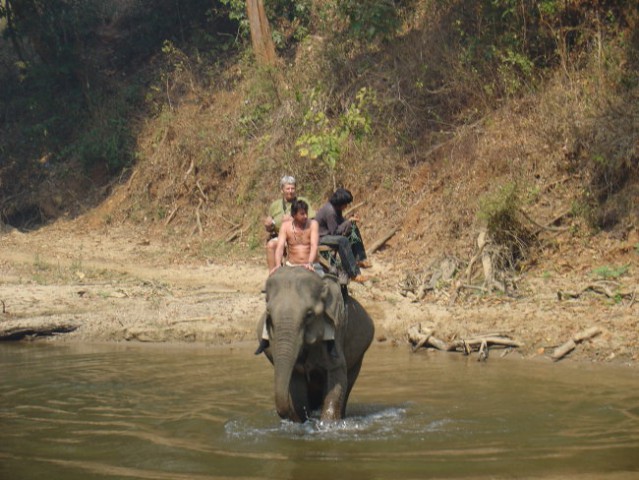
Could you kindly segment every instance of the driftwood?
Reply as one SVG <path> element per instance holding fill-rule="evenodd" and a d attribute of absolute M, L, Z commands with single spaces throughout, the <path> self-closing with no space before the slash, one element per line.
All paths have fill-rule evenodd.
<path fill-rule="evenodd" d="M 400 225 L 394 227 L 383 236 L 376 241 L 369 247 L 367 249 L 370 254 L 374 253 L 385 244 L 388 240 L 394 236 L 396 232 L 400 229 Z"/>
<path fill-rule="evenodd" d="M 605 283 L 594 283 L 588 285 L 577 292 L 558 291 L 557 294 L 558 300 L 579 298 L 583 294 L 590 291 L 600 294 L 612 299 L 630 299 L 632 305 L 636 294 L 636 290 L 632 292 L 613 292 Z"/>
<path fill-rule="evenodd" d="M 419 324 L 409 328 L 408 333 L 409 340 L 413 345 L 413 352 L 420 348 L 429 346 L 444 351 L 449 351 L 450 347 L 447 343 L 434 336 L 432 330 L 422 331 L 420 323 Z"/>
<path fill-rule="evenodd" d="M 76 330 L 79 326 L 78 324 L 66 321 L 56 321 L 52 320 L 42 321 L 27 320 L 24 319 L 20 320 L 11 320 L 0 323 L 0 341 L 5 341 L 20 340 L 26 338 L 30 338 L 38 336 L 49 336 L 61 333 L 67 333 Z"/>
<path fill-rule="evenodd" d="M 484 361 L 488 359 L 488 347 L 487 340 L 484 339 L 481 344 L 478 355 L 478 361 Z"/>
<path fill-rule="evenodd" d="M 438 350 L 452 352 L 463 352 L 466 356 L 475 351 L 479 352 L 478 361 L 482 361 L 488 359 L 489 346 L 495 346 L 509 348 L 517 348 L 523 345 L 519 342 L 514 340 L 504 333 L 490 333 L 466 339 L 460 339 L 450 342 L 446 342 L 434 336 L 434 330 L 429 330 L 423 331 L 420 324 L 409 327 L 408 336 L 410 342 L 413 346 L 413 351 L 417 351 L 420 348 L 432 347 Z"/>
<path fill-rule="evenodd" d="M 511 339 L 507 334 L 499 333 L 482 335 L 468 339 L 459 339 L 451 343 L 452 350 L 464 352 L 465 354 L 469 354 L 474 351 L 481 351 L 483 343 L 486 343 L 485 350 L 490 346 L 497 346 L 511 348 L 517 348 L 522 346 L 521 342 Z"/>
<path fill-rule="evenodd" d="M 569 340 L 560 346 L 556 348 L 551 356 L 553 361 L 557 361 L 561 359 L 576 348 L 577 344 L 594 337 L 602 333 L 602 330 L 598 327 L 592 327 L 588 329 L 577 333 Z"/>

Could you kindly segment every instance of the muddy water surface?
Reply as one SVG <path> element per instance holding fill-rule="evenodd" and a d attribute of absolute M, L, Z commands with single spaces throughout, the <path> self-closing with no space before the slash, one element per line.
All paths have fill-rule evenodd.
<path fill-rule="evenodd" d="M 275 414 L 272 397 L 272 369 L 264 357 L 253 357 L 251 344 L 230 348 L 121 345 L 0 344 L 0 479 L 233 479 L 410 479 L 595 478 L 639 479 L 639 373 L 636 369 L 586 364 L 555 364 L 494 357 L 483 363 L 455 354 L 412 354 L 404 347 L 373 346 L 349 402 L 348 419 L 328 425 L 314 420 L 301 425 L 281 421 Z"/>

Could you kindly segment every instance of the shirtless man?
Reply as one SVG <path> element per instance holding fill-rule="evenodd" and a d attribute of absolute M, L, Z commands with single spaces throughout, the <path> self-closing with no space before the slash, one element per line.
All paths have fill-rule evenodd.
<path fill-rule="evenodd" d="M 275 254 L 275 267 L 270 271 L 271 275 L 280 267 L 285 247 L 288 252 L 287 267 L 302 267 L 312 271 L 321 272 L 321 266 L 316 262 L 318 253 L 319 235 L 319 227 L 317 221 L 308 219 L 308 205 L 305 201 L 297 199 L 292 201 L 291 210 L 292 219 L 283 223 L 279 231 L 278 242 Z M 329 355 L 335 358 L 338 356 L 335 347 L 335 328 L 327 321 L 325 325 L 324 337 Z M 270 342 L 268 330 L 265 322 L 260 342 L 255 354 L 259 355 L 269 346 Z"/>
<path fill-rule="evenodd" d="M 268 269 L 270 273 L 276 265 L 275 260 L 275 252 L 277 247 L 279 230 L 284 222 L 291 220 L 290 209 L 294 199 L 304 200 L 308 207 L 308 214 L 310 218 L 314 218 L 315 213 L 308 200 L 301 196 L 297 196 L 296 183 L 295 178 L 289 175 L 284 175 L 280 181 L 280 188 L 282 197 L 272 202 L 269 208 L 268 215 L 264 220 L 264 226 L 269 236 L 266 245 Z"/>
<path fill-rule="evenodd" d="M 291 213 L 292 219 L 283 223 L 280 229 L 275 255 L 275 266 L 268 272 L 271 274 L 277 270 L 281 264 L 282 258 L 286 247 L 288 254 L 288 258 L 286 264 L 289 266 L 301 266 L 314 272 L 318 254 L 319 234 L 318 224 L 314 219 L 308 220 L 308 212 L 309 206 L 304 200 L 297 199 L 292 202 L 291 209 Z"/>

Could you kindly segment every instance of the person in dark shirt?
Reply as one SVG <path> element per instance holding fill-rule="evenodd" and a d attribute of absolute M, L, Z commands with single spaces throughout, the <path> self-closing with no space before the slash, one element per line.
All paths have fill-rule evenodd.
<path fill-rule="evenodd" d="M 337 249 L 344 269 L 352 281 L 364 283 L 368 278 L 361 274 L 360 267 L 365 268 L 370 267 L 359 230 L 356 225 L 357 218 L 345 219 L 343 215 L 344 209 L 354 200 L 351 192 L 343 188 L 338 188 L 332 195 L 328 202 L 323 205 L 318 211 L 315 218 L 319 225 L 320 245 L 326 245 Z"/>

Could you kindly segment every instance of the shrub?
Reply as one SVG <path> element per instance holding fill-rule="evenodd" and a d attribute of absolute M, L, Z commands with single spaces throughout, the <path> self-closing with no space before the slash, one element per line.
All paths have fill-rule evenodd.
<path fill-rule="evenodd" d="M 532 237 L 531 233 L 520 220 L 520 201 L 518 189 L 516 183 L 509 183 L 500 187 L 495 191 L 480 198 L 480 205 L 478 216 L 485 224 L 491 239 L 498 246 L 503 248 L 505 256 L 504 260 L 510 267 L 514 268 L 518 262 L 525 258 L 532 243 Z"/>

